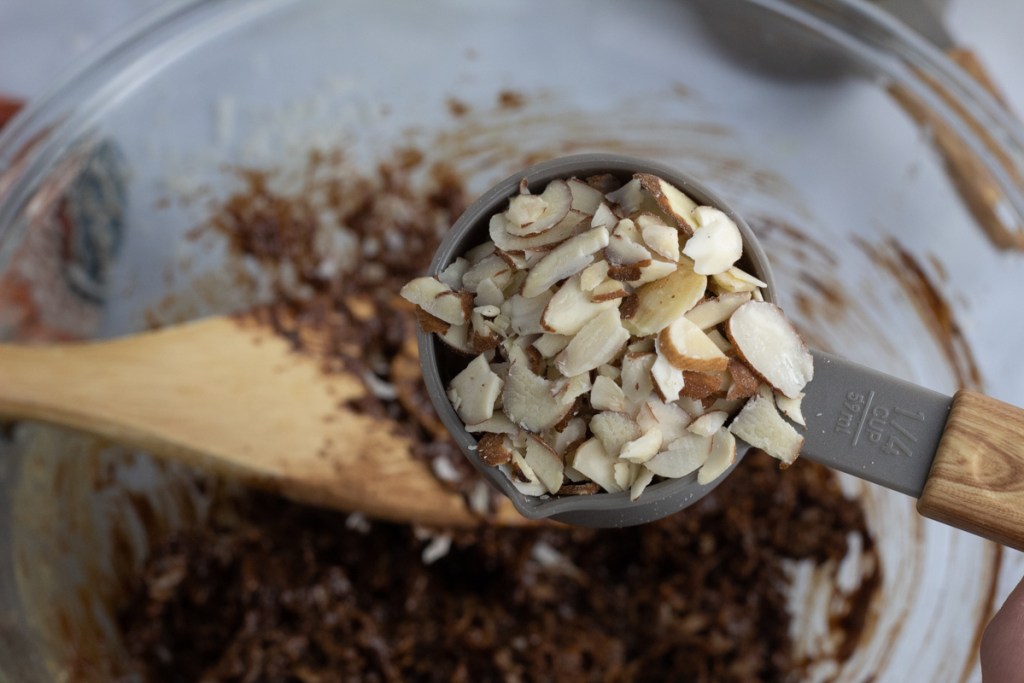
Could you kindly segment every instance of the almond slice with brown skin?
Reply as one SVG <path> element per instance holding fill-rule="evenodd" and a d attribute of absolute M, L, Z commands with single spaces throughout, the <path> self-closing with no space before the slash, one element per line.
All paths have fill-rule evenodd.
<path fill-rule="evenodd" d="M 477 445 L 477 452 L 480 458 L 484 463 L 496 467 L 500 465 L 505 465 L 510 463 L 512 459 L 512 442 L 508 435 L 499 433 L 487 433 L 478 440 Z"/>
<path fill-rule="evenodd" d="M 620 210 L 622 215 L 628 216 L 640 210 L 651 198 L 649 194 L 645 192 L 640 180 L 638 178 L 634 178 L 618 189 L 605 195 L 606 199 L 614 204 Z"/>
<path fill-rule="evenodd" d="M 638 288 L 648 283 L 664 278 L 676 271 L 677 265 L 675 262 L 662 260 L 656 258 L 648 262 L 638 264 L 639 268 L 639 275 L 626 281 L 632 288 Z"/>
<path fill-rule="evenodd" d="M 657 352 L 668 360 L 672 365 L 681 370 L 706 373 L 723 371 L 727 368 L 729 359 L 700 328 L 685 317 L 680 317 L 663 329 L 658 335 L 656 344 Z"/>
<path fill-rule="evenodd" d="M 743 362 L 733 358 L 730 358 L 728 369 L 732 382 L 728 390 L 725 398 L 731 400 L 746 399 L 756 394 L 761 381 Z"/>
<path fill-rule="evenodd" d="M 480 283 L 486 279 L 491 279 L 500 288 L 504 288 L 512 278 L 513 270 L 506 261 L 496 254 L 491 254 L 470 267 L 462 277 L 462 288 L 474 293 L 478 291 Z"/>
<path fill-rule="evenodd" d="M 506 229 L 509 235 L 517 237 L 531 237 L 539 235 L 551 229 L 567 217 L 572 207 L 573 198 L 571 190 L 567 182 L 561 178 L 550 181 L 541 194 L 536 196 L 543 204 L 543 209 L 541 213 L 534 221 L 519 225 L 507 210 L 505 214 L 507 221 Z M 533 199 L 517 200 L 528 203 L 532 208 L 536 203 Z M 510 211 L 513 207 L 511 203 L 517 199 L 513 198 L 510 202 Z M 517 216 L 521 212 L 515 211 Z"/>
<path fill-rule="evenodd" d="M 790 398 L 779 392 L 775 392 L 775 398 L 778 409 L 788 418 L 800 426 L 806 427 L 806 422 L 802 414 L 802 404 L 803 394 L 795 398 Z"/>
<path fill-rule="evenodd" d="M 799 398 L 805 386 L 813 377 L 813 358 L 800 336 L 779 307 L 771 303 L 750 301 L 739 308 L 730 318 L 727 324 L 727 333 L 737 352 L 746 364 L 760 377 L 774 388 L 789 398 Z"/>
<path fill-rule="evenodd" d="M 463 325 L 467 323 L 473 305 L 472 295 L 467 292 L 457 292 L 434 277 L 418 277 L 406 284 L 400 291 L 401 297 L 418 306 L 427 313 L 451 325 Z"/>
<path fill-rule="evenodd" d="M 691 399 L 706 399 L 722 393 L 724 389 L 725 379 L 725 373 L 708 373 L 684 371 L 684 385 L 680 396 Z M 700 415 L 705 411 L 699 410 Z"/>
<path fill-rule="evenodd" d="M 792 464 L 799 455 L 804 439 L 779 413 L 773 399 L 758 395 L 748 400 L 742 409 L 729 426 L 729 431 L 752 446 L 762 449 L 769 455 L 778 459 L 786 466 Z"/>
<path fill-rule="evenodd" d="M 605 198 L 603 193 L 577 178 L 571 178 L 566 181 L 572 196 L 571 208 L 591 216 L 593 216 Z"/>
<path fill-rule="evenodd" d="M 743 243 L 741 234 L 735 222 L 719 209 L 707 206 L 699 206 L 692 212 L 699 226 L 687 240 L 682 252 L 694 261 L 694 272 L 705 275 L 715 275 L 729 270 L 742 256 Z"/>
<path fill-rule="evenodd" d="M 519 194 L 509 199 L 509 206 L 505 213 L 508 220 L 515 226 L 521 228 L 532 225 L 543 216 L 549 205 L 541 195 Z"/>
<path fill-rule="evenodd" d="M 636 311 L 624 324 L 634 336 L 646 336 L 659 332 L 675 320 L 681 317 L 703 298 L 707 284 L 707 277 L 692 272 L 692 263 L 687 259 L 682 259 L 676 270 L 668 276 L 642 286 L 634 292 L 637 298 Z"/>
<path fill-rule="evenodd" d="M 602 302 L 620 299 L 624 298 L 629 295 L 629 292 L 621 282 L 609 278 L 592 289 L 590 293 L 591 301 L 596 302 Z"/>
<path fill-rule="evenodd" d="M 759 279 L 737 267 L 734 267 L 712 276 L 710 286 L 715 293 L 734 292 L 751 292 L 755 299 L 759 288 L 766 288 L 767 284 Z"/>
<path fill-rule="evenodd" d="M 706 485 L 719 478 L 735 461 L 737 450 L 737 444 L 735 436 L 729 431 L 723 428 L 716 432 L 713 437 L 709 456 L 698 472 L 697 481 L 699 485 Z"/>
<path fill-rule="evenodd" d="M 677 225 L 686 236 L 691 235 L 697 226 L 693 216 L 693 210 L 698 206 L 692 199 L 680 190 L 666 181 L 651 174 L 639 173 L 634 178 L 639 181 L 642 188 L 652 196 L 657 204 Z"/>
<path fill-rule="evenodd" d="M 608 280 L 608 274 L 609 266 L 608 262 L 602 259 L 586 267 L 580 274 L 580 286 L 583 291 L 590 292 L 604 282 Z"/>
<path fill-rule="evenodd" d="M 593 318 L 605 311 L 617 308 L 618 300 L 595 302 L 591 301 L 590 294 L 581 290 L 579 277 L 575 276 L 567 279 L 550 300 L 543 312 L 541 319 L 542 331 L 566 335 L 575 335 Z"/>
<path fill-rule="evenodd" d="M 710 454 L 712 438 L 693 434 L 686 434 L 668 444 L 667 450 L 658 453 L 643 465 L 657 475 L 669 478 L 680 478 L 688 475 L 698 470 L 707 460 Z"/>
<path fill-rule="evenodd" d="M 751 300 L 750 292 L 727 292 L 718 296 L 702 300 L 684 316 L 702 330 L 709 330 L 726 321 L 741 305 Z"/>
<path fill-rule="evenodd" d="M 556 283 L 578 273 L 592 263 L 595 253 L 609 245 L 609 233 L 603 228 L 597 228 L 575 236 L 567 240 L 549 252 L 537 263 L 531 269 L 524 283 L 521 295 L 528 298 L 535 297 L 547 290 Z"/>
<path fill-rule="evenodd" d="M 679 399 L 681 390 L 684 388 L 685 382 L 683 371 L 672 365 L 663 355 L 658 354 L 651 370 L 653 383 L 661 400 L 665 402 L 672 402 Z"/>
<path fill-rule="evenodd" d="M 508 229 L 511 224 L 503 214 L 496 214 L 490 219 L 489 228 L 489 235 L 494 244 L 501 250 L 505 252 L 528 251 L 546 251 L 567 239 L 577 232 L 578 226 L 588 217 L 583 213 L 570 210 L 568 214 L 558 223 L 542 233 L 527 237 L 522 237 L 511 234 Z"/>
<path fill-rule="evenodd" d="M 613 265 L 631 265 L 648 262 L 652 259 L 652 253 L 643 245 L 641 235 L 634 222 L 627 218 L 619 221 L 611 235 L 605 253 L 607 260 Z"/>
<path fill-rule="evenodd" d="M 534 434 L 529 434 L 527 440 L 524 458 L 549 493 L 556 493 L 562 486 L 564 479 L 563 473 L 564 469 L 564 464 L 560 456 L 546 443 Z"/>

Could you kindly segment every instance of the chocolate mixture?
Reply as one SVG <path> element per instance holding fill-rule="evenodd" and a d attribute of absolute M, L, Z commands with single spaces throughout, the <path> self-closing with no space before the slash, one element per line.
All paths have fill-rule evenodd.
<path fill-rule="evenodd" d="M 860 505 L 843 497 L 832 473 L 804 461 L 781 473 L 769 457 L 754 452 L 714 493 L 679 515 L 635 529 L 596 531 L 558 527 L 436 532 L 430 545 L 420 530 L 314 509 L 255 492 L 223 506 L 207 527 L 171 538 L 154 550 L 135 592 L 119 613 L 125 641 L 140 671 L 149 681 L 440 681 L 645 680 L 748 681 L 796 680 L 806 664 L 791 656 L 785 563 L 790 560 L 837 561 L 846 554 L 849 535 L 859 533 L 870 552 L 871 544 Z M 413 338 L 413 315 L 395 295 L 401 284 L 425 270 L 437 240 L 466 204 L 460 182 L 445 166 L 427 166 L 419 154 L 406 150 L 371 175 L 357 174 L 336 154 L 312 154 L 301 182 L 287 192 L 276 187 L 274 173 L 242 171 L 243 189 L 218 206 L 211 223 L 197 233 L 225 238 L 242 264 L 256 263 L 269 276 L 274 302 L 252 313 L 304 352 L 319 354 L 325 371 L 353 372 L 364 379 L 369 392 L 357 408 L 386 420 L 389 427 L 416 436 L 437 472 L 464 493 L 479 483 L 438 425 L 420 388 Z M 857 644 L 865 620 L 848 618 L 841 652 L 848 655 Z M 875 582 L 854 602 L 869 605 Z"/>

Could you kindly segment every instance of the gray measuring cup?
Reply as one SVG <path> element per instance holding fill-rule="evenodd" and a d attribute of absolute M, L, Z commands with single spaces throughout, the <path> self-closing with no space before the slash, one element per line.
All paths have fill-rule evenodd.
<path fill-rule="evenodd" d="M 814 351 L 815 375 L 807 387 L 802 409 L 807 423 L 802 457 L 915 497 L 921 514 L 1017 548 L 1024 549 L 1024 444 L 1018 435 L 1024 431 L 1024 411 L 975 392 L 962 391 L 952 398 L 819 351 Z M 531 519 L 549 518 L 571 524 L 590 527 L 622 527 L 649 522 L 674 513 L 702 499 L 731 472 L 704 486 L 697 483 L 696 474 L 654 483 L 634 502 L 627 492 L 572 496 L 527 496 L 518 491 L 502 472 L 484 463 L 477 454 L 475 437 L 467 432 L 446 395 L 446 385 L 469 361 L 432 336 L 421 331 L 418 340 L 425 385 L 439 416 L 464 453 L 485 478 L 509 498 L 520 513 Z M 742 267 L 768 284 L 764 299 L 771 301 L 776 288 L 767 256 L 744 219 L 699 182 L 668 166 L 645 160 L 612 154 L 584 154 L 539 163 L 496 184 L 469 207 L 443 239 L 430 266 L 430 274 L 437 275 L 457 257 L 487 240 L 489 218 L 504 209 L 524 179 L 530 190 L 538 193 L 553 179 L 610 173 L 625 181 L 640 171 L 660 176 L 691 196 L 698 203 L 723 209 L 737 224 L 745 241 Z M 749 446 L 740 442 L 734 467 L 740 467 Z"/>

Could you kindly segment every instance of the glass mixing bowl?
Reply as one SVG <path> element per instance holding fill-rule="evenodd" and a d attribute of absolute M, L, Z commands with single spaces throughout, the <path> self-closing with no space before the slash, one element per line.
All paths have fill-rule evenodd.
<path fill-rule="evenodd" d="M 1001 184 L 1008 217 L 1024 217 L 1024 195 L 961 116 L 973 115 L 1023 169 L 1024 134 L 1003 109 L 941 54 L 868 3 L 855 1 L 736 0 L 729 10 L 668 0 L 540 3 L 295 0 L 204 0 L 171 5 L 130 31 L 16 119 L 0 137 L 0 338 L 25 341 L 102 338 L 252 305 L 262 294 L 235 288 L 223 267 L 225 250 L 187 237 L 205 219 L 210 200 L 224 197 L 238 185 L 226 164 L 300 171 L 310 149 L 344 148 L 347 160 L 370 167 L 399 147 L 411 147 L 458 170 L 474 193 L 532 161 L 573 152 L 610 151 L 649 157 L 700 178 L 744 214 L 772 256 L 781 302 L 813 344 L 945 393 L 967 385 L 1024 405 L 1024 377 L 1017 369 L 1024 322 L 1018 315 L 1024 259 L 995 247 L 971 217 L 928 137 L 889 93 L 896 84 L 936 111 Z M 186 470 L 55 428 L 23 423 L 0 432 L 0 681 L 108 680 L 122 672 L 124 651 L 111 610 L 154 541 L 205 519 L 210 493 Z M 877 546 L 882 582 L 862 612 L 867 624 L 851 658 L 838 661 L 830 616 L 870 571 L 855 546 L 839 568 L 792 567 L 793 640 L 812 680 L 977 680 L 977 641 L 998 596 L 1024 571 L 1020 555 L 918 517 L 909 498 L 842 476 L 844 491 L 862 499 Z M 754 29 L 763 61 L 729 47 Z M 940 82 L 964 107 L 960 112 L 935 95 L 925 79 Z M 757 19 L 745 27 L 721 23 L 735 11 Z"/>

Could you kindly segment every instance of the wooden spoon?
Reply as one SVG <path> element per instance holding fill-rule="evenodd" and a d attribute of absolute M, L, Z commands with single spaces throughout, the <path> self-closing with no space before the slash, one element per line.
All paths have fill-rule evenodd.
<path fill-rule="evenodd" d="M 346 402 L 365 395 L 365 385 L 353 374 L 322 372 L 318 358 L 294 351 L 286 340 L 253 321 L 218 317 L 116 340 L 48 346 L 0 345 L 0 416 L 41 421 L 71 427 L 164 457 L 173 458 L 306 502 L 400 522 L 463 526 L 480 523 L 459 495 L 445 488 L 431 472 L 428 464 L 412 455 L 413 442 L 384 421 L 345 407 Z M 523 519 L 503 500 L 496 522 L 522 523 Z"/>

